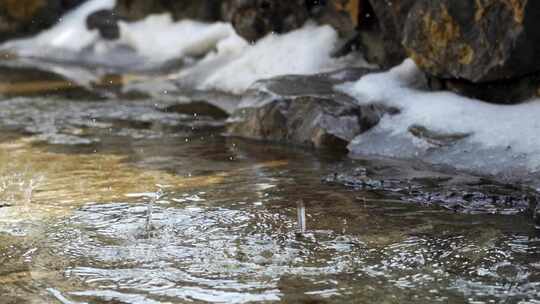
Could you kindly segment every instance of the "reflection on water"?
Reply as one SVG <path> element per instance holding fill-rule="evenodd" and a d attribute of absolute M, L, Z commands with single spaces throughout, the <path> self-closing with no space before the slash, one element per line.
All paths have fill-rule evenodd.
<path fill-rule="evenodd" d="M 168 112 L 148 101 L 69 101 L 19 98 L 2 101 L 0 147 L 0 293 L 6 303 L 187 303 L 191 302 L 236 303 L 260 302 L 311 303 L 533 303 L 540 300 L 540 239 L 527 218 L 516 210 L 512 216 L 457 213 L 433 204 L 417 204 L 417 198 L 450 177 L 383 161 L 346 162 L 335 156 L 220 137 L 222 122 L 211 118 Z M 438 193 L 470 191 L 471 176 L 452 173 L 453 182 Z M 334 172 L 344 166 L 357 167 L 355 178 L 344 182 L 353 188 L 321 181 L 322 177 L 345 178 Z M 485 192 L 496 193 L 502 186 L 490 183 Z"/>

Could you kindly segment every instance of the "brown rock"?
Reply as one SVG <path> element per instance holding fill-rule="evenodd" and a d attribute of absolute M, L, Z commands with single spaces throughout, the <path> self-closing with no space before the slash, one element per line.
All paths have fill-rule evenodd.
<path fill-rule="evenodd" d="M 474 83 L 500 81 L 506 79 L 520 77 L 540 71 L 540 66 L 534 64 L 540 60 L 540 2 L 525 0 L 494 0 L 460 1 L 444 0 L 438 1 L 418 0 L 405 20 L 404 33 L 404 44 L 409 54 L 423 70 L 439 78 L 465 79 Z"/>

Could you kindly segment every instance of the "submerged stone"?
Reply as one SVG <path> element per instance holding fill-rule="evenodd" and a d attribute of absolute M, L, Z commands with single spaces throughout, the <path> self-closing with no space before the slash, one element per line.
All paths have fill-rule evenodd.
<path fill-rule="evenodd" d="M 247 93 L 242 103 L 229 120 L 228 131 L 231 135 L 261 140 L 265 140 L 319 148 L 329 148 L 337 150 L 344 150 L 349 142 L 359 134 L 375 126 L 384 113 L 391 112 L 391 109 L 379 105 L 360 106 L 350 97 L 333 89 L 335 85 L 358 78 L 372 71 L 367 69 L 354 69 L 325 74 L 305 76 L 282 76 L 257 82 Z"/>

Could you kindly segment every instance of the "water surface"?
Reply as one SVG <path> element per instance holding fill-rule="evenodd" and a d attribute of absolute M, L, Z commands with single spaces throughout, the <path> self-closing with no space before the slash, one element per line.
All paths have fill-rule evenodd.
<path fill-rule="evenodd" d="M 151 99 L 134 100 L 50 97 L 6 97 L 0 103 L 0 292 L 4 303 L 235 303 L 262 302 L 307 303 L 539 303 L 540 299 L 540 240 L 525 212 L 528 193 L 515 186 L 504 185 L 461 173 L 432 170 L 423 166 L 383 160 L 347 161 L 343 156 L 269 144 L 261 144 L 222 136 L 224 122 L 200 113 L 196 115 L 172 111 L 170 101 Z M 298 205 L 305 206 L 306 230 L 298 233 Z M 148 202 L 159 189 L 164 194 L 154 202 L 149 230 L 147 224 Z M 459 201 L 459 208 L 450 207 L 449 202 Z"/>

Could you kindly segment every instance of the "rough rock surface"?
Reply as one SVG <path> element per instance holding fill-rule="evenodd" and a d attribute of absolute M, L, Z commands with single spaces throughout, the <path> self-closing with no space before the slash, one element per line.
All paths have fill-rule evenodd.
<path fill-rule="evenodd" d="M 86 0 L 2 0 L 0 3 L 0 42 L 15 38 L 32 35 L 55 24 L 63 14 Z"/>
<path fill-rule="evenodd" d="M 331 148 L 335 150 L 344 150 L 349 142 L 357 135 L 376 125 L 383 114 L 392 110 L 374 105 L 366 106 L 359 106 L 348 96 L 334 91 L 333 87 L 338 84 L 356 79 L 372 71 L 365 69 L 352 69 L 326 74 L 307 76 L 283 76 L 261 81 L 255 84 L 247 93 L 242 103 L 229 120 L 228 127 L 229 134 L 241 137 L 320 148 Z"/>
<path fill-rule="evenodd" d="M 495 81 L 524 76 L 538 71 L 539 67 L 535 63 L 540 60 L 540 2 L 525 0 L 493 0 L 461 1 L 443 0 L 439 1 L 417 0 L 405 20 L 403 42 L 409 54 L 421 68 L 430 74 L 442 78 L 464 79 L 475 83 Z"/>
<path fill-rule="evenodd" d="M 361 18 L 359 24 L 359 42 L 368 60 L 378 64 L 382 67 L 389 67 L 399 63 L 408 56 L 414 59 L 418 66 L 430 76 L 432 89 L 450 90 L 462 95 L 498 103 L 515 103 L 540 95 L 540 68 L 534 63 L 540 60 L 540 27 L 537 23 L 540 18 L 540 2 L 524 0 L 485 0 L 469 1 L 391 0 L 387 1 L 369 0 L 370 8 L 363 2 L 364 10 L 369 15 L 369 8 L 373 10 L 374 18 L 365 20 Z"/>
<path fill-rule="evenodd" d="M 115 9 L 114 9 L 122 19 L 133 21 L 142 19 L 151 14 L 170 13 L 174 20 L 187 19 L 193 19 L 210 22 L 221 20 L 221 6 L 223 1 L 217 0 L 185 0 L 181 1 L 171 0 L 118 0 Z"/>

